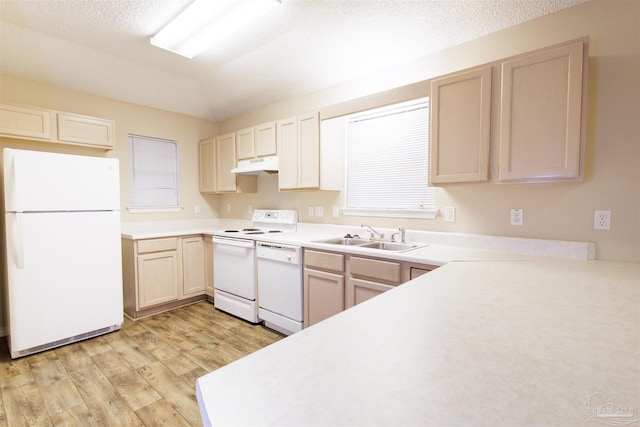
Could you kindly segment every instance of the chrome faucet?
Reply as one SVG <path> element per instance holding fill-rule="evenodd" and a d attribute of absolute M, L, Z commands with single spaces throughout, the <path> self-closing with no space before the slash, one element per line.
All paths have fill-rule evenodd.
<path fill-rule="evenodd" d="M 401 236 L 401 240 L 399 240 L 403 243 L 405 243 L 405 228 L 400 227 L 398 230 L 400 231 L 392 234 L 391 239 L 392 242 L 395 242 L 395 236 L 398 234 L 402 235 Z"/>
<path fill-rule="evenodd" d="M 361 227 L 364 228 L 368 228 L 370 231 L 371 232 L 370 239 L 374 240 L 373 239 L 374 234 L 378 236 L 381 241 L 384 237 L 384 233 L 381 233 L 375 230 L 370 226 L 365 224 L 361 224 Z"/>

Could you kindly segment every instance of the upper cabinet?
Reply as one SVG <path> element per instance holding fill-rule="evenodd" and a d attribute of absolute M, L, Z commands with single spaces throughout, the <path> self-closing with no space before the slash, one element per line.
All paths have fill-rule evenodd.
<path fill-rule="evenodd" d="M 200 192 L 208 194 L 225 193 L 253 193 L 257 191 L 257 176 L 239 175 L 231 173 L 231 169 L 236 168 L 236 137 L 235 133 L 229 133 L 216 138 L 200 141 L 199 146 L 199 176 Z"/>
<path fill-rule="evenodd" d="M 277 154 L 276 131 L 276 122 L 269 122 L 257 126 L 241 130 L 236 132 L 237 160 L 246 160 L 260 157 L 273 156 Z"/>
<path fill-rule="evenodd" d="M 585 92 L 584 58 L 587 47 L 587 38 L 503 60 L 478 68 L 435 79 L 431 84 L 430 151 L 430 182 L 435 185 L 481 182 L 528 182 L 581 181 L 583 172 Z"/>
<path fill-rule="evenodd" d="M 2 104 L 0 108 L 0 135 L 6 137 L 80 146 L 85 146 L 109 150 L 115 148 L 115 142 L 114 121 L 81 115 L 41 109 L 31 107 Z"/>
<path fill-rule="evenodd" d="M 276 129 L 279 164 L 278 180 L 280 190 L 340 190 L 340 170 L 334 165 L 342 164 L 336 160 L 344 155 L 338 148 L 339 144 L 335 138 L 325 139 L 321 141 L 319 112 L 314 112 L 278 121 Z"/>
<path fill-rule="evenodd" d="M 320 136 L 319 113 L 315 112 L 278 121 L 277 126 L 277 141 L 279 156 L 279 186 L 280 190 L 295 189 L 318 189 L 320 185 L 319 167 L 320 163 Z"/>
<path fill-rule="evenodd" d="M 491 106 L 491 67 L 485 67 L 480 69 L 464 72 L 432 81 L 430 101 L 430 182 L 434 184 L 464 182 L 486 182 L 489 177 L 489 161 Z"/>
<path fill-rule="evenodd" d="M 254 144 L 256 157 L 272 156 L 277 154 L 276 124 L 275 122 L 269 122 L 257 126 L 254 128 L 255 138 Z"/>
<path fill-rule="evenodd" d="M 583 42 L 577 42 L 502 63 L 502 101 L 500 117 L 500 149 L 499 176 L 501 181 L 528 180 L 562 180 L 579 178 L 581 174 L 580 162 L 581 154 L 581 124 L 583 100 Z"/>

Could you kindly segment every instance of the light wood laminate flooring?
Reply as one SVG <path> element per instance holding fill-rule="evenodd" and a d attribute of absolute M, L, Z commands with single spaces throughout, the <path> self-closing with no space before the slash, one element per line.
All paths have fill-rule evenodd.
<path fill-rule="evenodd" d="M 14 360 L 10 360 L 5 339 L 0 340 L 0 426 L 201 426 L 201 420 L 195 396 L 195 380 L 205 374 L 281 339 L 282 335 L 260 325 L 253 325 L 217 310 L 211 303 L 204 301 L 133 322 L 126 318 L 121 330 L 88 340 Z"/>

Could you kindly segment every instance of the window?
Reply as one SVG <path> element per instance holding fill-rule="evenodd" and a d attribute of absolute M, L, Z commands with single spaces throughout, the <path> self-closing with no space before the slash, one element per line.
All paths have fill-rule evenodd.
<path fill-rule="evenodd" d="M 416 100 L 355 114 L 347 118 L 346 125 L 347 132 L 346 199 L 344 213 L 354 215 L 387 216 L 434 218 L 436 213 L 434 189 L 428 186 L 428 145 L 429 105 L 428 98 Z"/>
<path fill-rule="evenodd" d="M 176 141 L 135 135 L 129 135 L 130 157 L 130 177 L 129 196 L 130 202 L 129 211 L 134 212 L 165 211 L 173 211 L 180 210 L 178 199 L 178 153 Z"/>

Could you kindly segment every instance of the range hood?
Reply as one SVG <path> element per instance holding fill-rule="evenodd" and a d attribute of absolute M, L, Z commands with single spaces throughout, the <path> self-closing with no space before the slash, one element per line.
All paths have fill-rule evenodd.
<path fill-rule="evenodd" d="M 260 175 L 278 173 L 278 156 L 270 156 L 268 157 L 264 157 L 253 159 L 242 160 L 238 161 L 237 167 L 231 170 L 231 173 L 239 174 Z"/>

